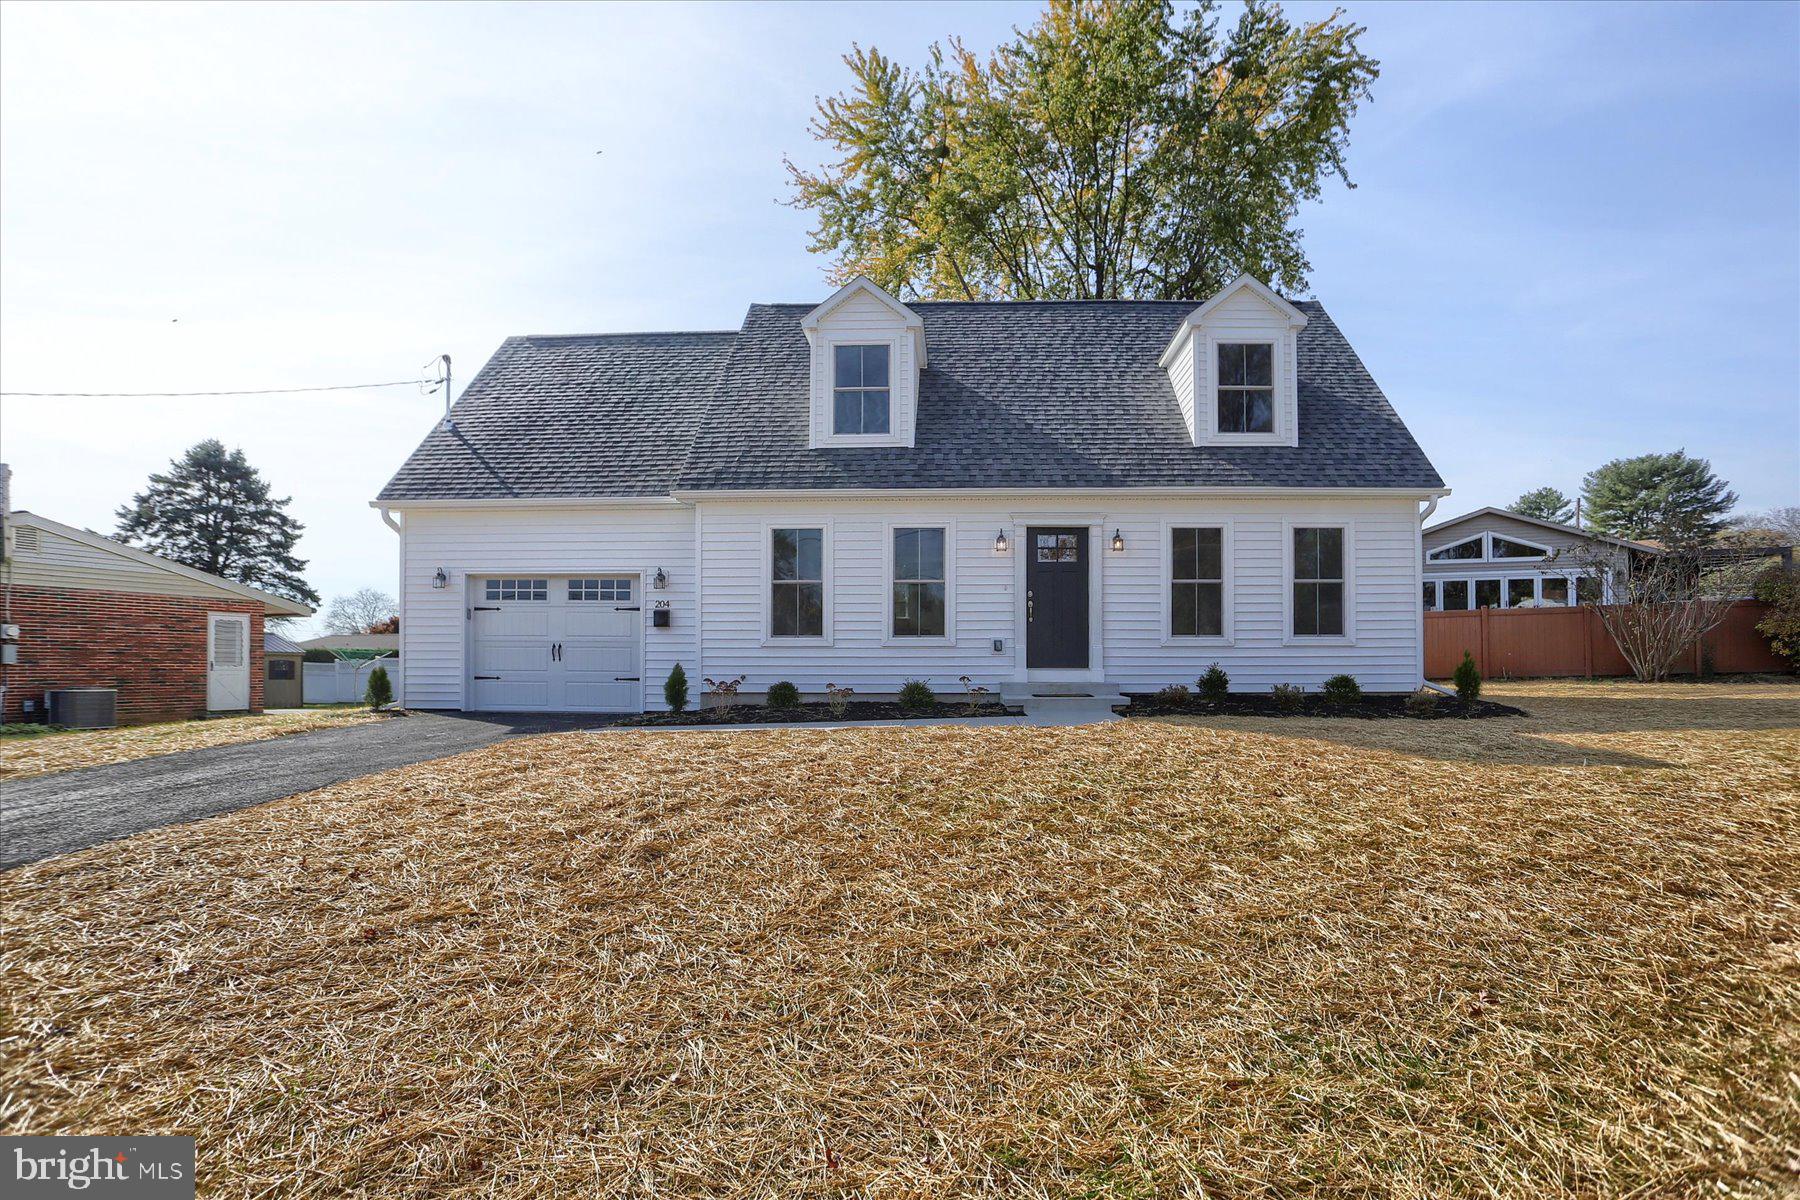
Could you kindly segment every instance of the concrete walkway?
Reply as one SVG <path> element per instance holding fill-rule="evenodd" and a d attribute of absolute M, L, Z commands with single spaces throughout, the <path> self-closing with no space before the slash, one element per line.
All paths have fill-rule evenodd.
<path fill-rule="evenodd" d="M 812 730 L 928 726 L 1065 725 L 1117 719 L 1110 711 L 1064 703 L 1023 716 L 871 722 L 619 727 L 603 716 L 415 713 L 381 722 L 159 756 L 14 781 L 0 785 L 0 870 L 165 826 L 201 819 L 395 768 L 446 757 L 518 737 L 577 730 L 620 729 L 667 734 L 784 729 Z"/>

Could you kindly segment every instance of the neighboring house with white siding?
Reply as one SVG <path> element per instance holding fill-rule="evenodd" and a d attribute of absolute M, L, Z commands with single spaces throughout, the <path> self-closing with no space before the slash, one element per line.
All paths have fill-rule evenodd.
<path fill-rule="evenodd" d="M 1427 611 L 1453 611 L 1484 608 L 1555 606 L 1612 601 L 1615 586 L 1629 576 L 1634 558 L 1662 553 L 1658 547 L 1488 506 L 1435 524 L 1423 532 L 1424 568 L 1421 603 Z"/>
<path fill-rule="evenodd" d="M 738 331 L 508 338 L 373 503 L 399 535 L 404 704 L 418 709 L 628 711 L 662 708 L 662 681 L 678 661 L 693 681 L 747 675 L 746 694 L 784 679 L 815 695 L 832 682 L 866 697 L 894 694 L 911 677 L 955 695 L 961 675 L 1008 695 L 1036 689 L 1145 690 L 1187 681 L 1216 660 L 1245 692 L 1351 672 L 1368 691 L 1408 691 L 1422 680 L 1421 517 L 1448 489 L 1322 307 L 1285 299 L 1246 276 L 1205 302 L 901 302 L 861 278 L 818 305 L 753 304 Z"/>

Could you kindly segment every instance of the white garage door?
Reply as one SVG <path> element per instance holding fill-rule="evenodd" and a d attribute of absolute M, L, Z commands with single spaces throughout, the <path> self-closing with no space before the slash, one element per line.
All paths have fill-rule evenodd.
<path fill-rule="evenodd" d="M 471 708 L 478 711 L 635 712 L 642 709 L 641 654 L 641 606 L 637 576 L 526 576 L 478 578 L 471 582 Z"/>

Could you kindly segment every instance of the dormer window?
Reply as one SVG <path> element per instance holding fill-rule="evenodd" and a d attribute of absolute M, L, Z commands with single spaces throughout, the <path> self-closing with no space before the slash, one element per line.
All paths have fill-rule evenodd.
<path fill-rule="evenodd" d="M 887 435 L 890 431 L 890 346 L 886 344 L 838 344 L 833 347 L 833 432 L 837 435 Z"/>
<path fill-rule="evenodd" d="M 1217 378 L 1218 432 L 1223 433 L 1272 433 L 1274 429 L 1274 347 L 1272 343 L 1219 342 L 1217 346 Z"/>

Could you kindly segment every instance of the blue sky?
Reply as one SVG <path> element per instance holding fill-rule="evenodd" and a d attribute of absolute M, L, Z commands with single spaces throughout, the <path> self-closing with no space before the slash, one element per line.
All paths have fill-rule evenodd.
<path fill-rule="evenodd" d="M 854 40 L 912 62 L 948 33 L 985 48 L 1034 15 L 1035 5 L 577 6 L 54 6 L 13 3 L 0 10 L 0 384 L 5 390 L 130 391 L 302 386 L 406 378 L 447 350 L 464 380 L 508 333 L 736 327 L 748 301 L 821 298 L 824 262 L 807 253 L 808 216 L 784 206 L 783 153 L 809 162 L 812 99 L 848 83 L 838 57 Z M 1542 482 L 1575 492 L 1584 471 L 1611 457 L 1681 447 L 1710 459 L 1751 508 L 1800 503 L 1800 6 L 1389 5 L 1348 2 L 1383 75 L 1352 129 L 1353 192 L 1335 186 L 1303 213 L 1315 295 L 1325 303 L 1455 490 L 1446 511 L 1503 502 Z M 282 399 L 3 401 L 0 451 L 16 470 L 16 502 L 55 519 L 108 531 L 112 510 L 188 444 L 210 435 L 244 447 L 309 528 L 299 550 L 320 593 L 394 585 L 394 540 L 366 504 L 430 424 L 439 401 L 400 389 Z"/>

